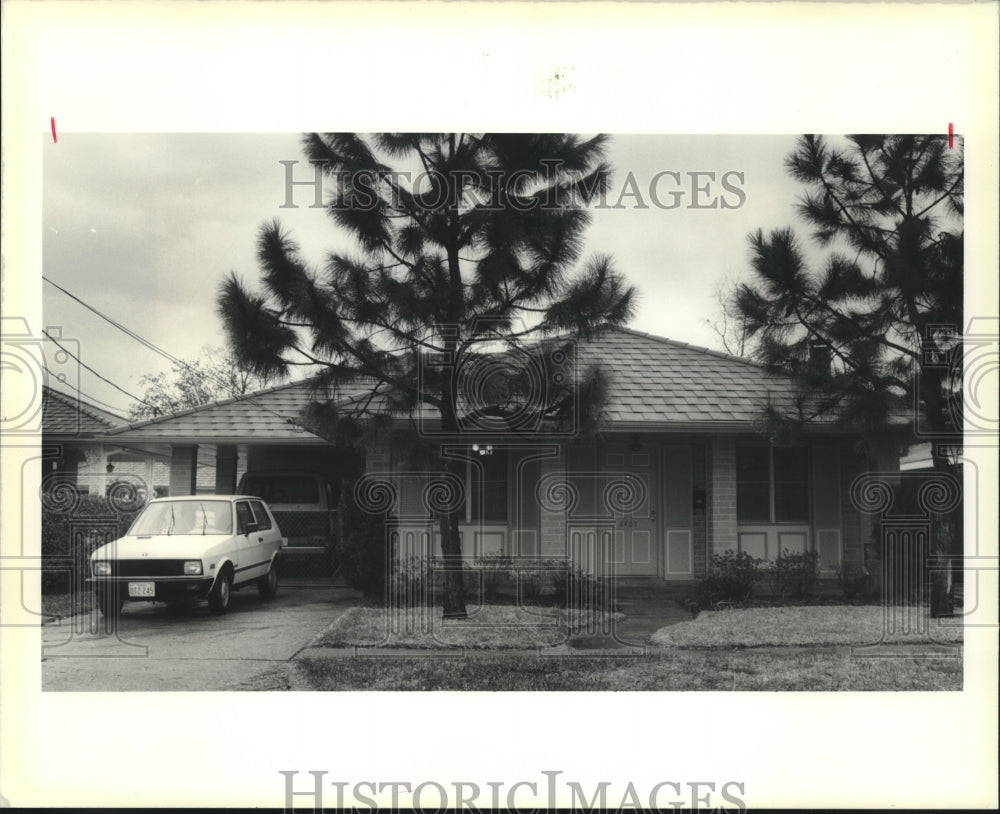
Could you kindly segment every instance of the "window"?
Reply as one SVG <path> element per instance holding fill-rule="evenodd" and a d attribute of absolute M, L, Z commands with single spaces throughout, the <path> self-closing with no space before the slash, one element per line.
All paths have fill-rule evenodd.
<path fill-rule="evenodd" d="M 773 523 L 805 523 L 809 521 L 809 474 L 808 453 L 806 447 L 742 447 L 737 449 L 737 521 L 742 524 Z"/>
<path fill-rule="evenodd" d="M 809 522 L 809 471 L 807 449 L 800 447 L 773 449 L 773 469 L 774 521 L 779 523 L 784 522 Z"/>
<path fill-rule="evenodd" d="M 231 504 L 227 501 L 176 501 L 148 504 L 129 530 L 130 535 L 227 534 L 231 533 L 232 524 L 231 515 Z"/>
<path fill-rule="evenodd" d="M 739 523 L 766 523 L 771 521 L 770 502 L 770 451 L 768 447 L 747 447 L 737 449 L 737 518 Z"/>
<path fill-rule="evenodd" d="M 260 501 L 252 501 L 251 503 L 256 521 L 257 521 L 259 530 L 269 530 L 272 526 L 267 510 Z"/>
<path fill-rule="evenodd" d="M 508 456 L 506 450 L 494 450 L 492 454 L 481 456 L 471 463 L 469 483 L 469 499 L 470 514 L 469 519 L 473 522 L 489 522 L 506 523 L 508 519 L 508 489 L 507 468 Z"/>
<path fill-rule="evenodd" d="M 244 535 L 248 533 L 251 516 L 248 502 L 241 501 L 236 504 L 237 528 L 237 534 Z"/>

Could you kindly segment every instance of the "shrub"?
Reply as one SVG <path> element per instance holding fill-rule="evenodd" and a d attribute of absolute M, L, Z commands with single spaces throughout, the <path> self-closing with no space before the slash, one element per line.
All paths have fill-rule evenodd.
<path fill-rule="evenodd" d="M 514 574 L 517 582 L 517 594 L 519 603 L 538 604 L 565 604 L 567 579 L 566 572 L 571 566 L 566 559 L 532 559 L 518 561 Z"/>
<path fill-rule="evenodd" d="M 710 608 L 722 602 L 732 602 L 741 603 L 749 600 L 758 581 L 761 561 L 744 552 L 736 553 L 728 551 L 723 554 L 712 555 L 707 576 L 698 583 L 698 600 L 701 607 Z"/>
<path fill-rule="evenodd" d="M 474 562 L 475 568 L 468 570 L 466 582 L 466 591 L 469 596 L 476 596 L 481 591 L 483 599 L 496 599 L 499 595 L 501 585 L 512 583 L 514 576 L 512 572 L 513 560 L 510 556 L 501 554 L 491 554 L 478 557 Z"/>
<path fill-rule="evenodd" d="M 501 597 L 500 587 L 507 584 L 516 589 L 517 602 L 532 604 L 539 603 L 578 608 L 603 608 L 606 603 L 606 594 L 602 583 L 571 562 L 563 559 L 531 560 L 527 562 L 505 555 L 485 555 L 476 559 L 473 567 L 463 565 L 464 585 L 467 604 L 476 604 Z M 408 556 L 394 563 L 389 584 L 392 602 L 399 607 L 412 607 L 423 604 L 434 604 L 443 585 L 444 571 L 433 569 L 428 559 L 420 556 Z"/>
<path fill-rule="evenodd" d="M 587 608 L 604 608 L 607 598 L 603 583 L 570 560 L 559 558 L 541 560 L 532 560 L 530 564 L 539 566 L 538 570 L 519 568 L 521 601 L 535 603 L 552 604 L 562 607 Z"/>
<path fill-rule="evenodd" d="M 770 573 L 774 593 L 782 599 L 793 598 L 804 598 L 812 595 L 815 591 L 818 575 L 819 555 L 817 551 L 791 552 L 786 549 L 776 559 Z"/>
<path fill-rule="evenodd" d="M 89 577 L 89 556 L 95 549 L 126 534 L 142 505 L 131 495 L 112 492 L 107 496 L 81 494 L 72 483 L 63 482 L 42 494 L 41 550 L 42 562 L 41 589 L 46 594 L 83 590 L 86 586 L 84 580 Z"/>
<path fill-rule="evenodd" d="M 347 483 L 341 490 L 338 518 L 340 527 L 336 542 L 337 549 L 336 556 L 343 577 L 348 586 L 360 591 L 368 598 L 384 600 L 388 567 L 385 515 L 381 513 L 370 513 L 359 508 L 355 503 L 353 483 Z"/>
<path fill-rule="evenodd" d="M 870 598 L 878 593 L 874 580 L 865 568 L 854 563 L 842 562 L 837 569 L 837 578 L 843 598 L 848 601 L 865 598 Z"/>

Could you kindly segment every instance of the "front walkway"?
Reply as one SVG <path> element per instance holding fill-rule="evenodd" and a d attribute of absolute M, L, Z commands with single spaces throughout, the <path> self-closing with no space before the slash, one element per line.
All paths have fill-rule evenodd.
<path fill-rule="evenodd" d="M 277 666 L 287 665 L 330 621 L 361 600 L 360 593 L 346 588 L 281 585 L 275 599 L 265 603 L 252 588 L 234 593 L 228 614 L 211 616 L 203 602 L 175 609 L 152 603 L 126 603 L 116 627 L 109 633 L 97 611 L 42 625 L 42 687 L 44 691 L 209 691 L 239 689 Z"/>

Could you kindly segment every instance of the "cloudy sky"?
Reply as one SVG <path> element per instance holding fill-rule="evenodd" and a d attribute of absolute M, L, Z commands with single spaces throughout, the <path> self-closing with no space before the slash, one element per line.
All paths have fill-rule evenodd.
<path fill-rule="evenodd" d="M 218 284 L 231 269 L 254 283 L 259 274 L 254 255 L 255 234 L 262 223 L 277 216 L 296 235 L 307 259 L 319 264 L 328 249 L 351 245 L 322 210 L 310 209 L 312 190 L 298 186 L 293 193 L 298 209 L 282 208 L 286 196 L 284 160 L 302 159 L 298 134 L 64 134 L 43 147 L 43 259 L 45 276 L 92 306 L 177 357 L 196 358 L 204 346 L 225 343 L 214 302 Z M 718 339 L 705 321 L 716 317 L 715 291 L 720 281 L 742 274 L 747 264 L 747 233 L 795 223 L 794 203 L 801 189 L 784 174 L 782 162 L 796 141 L 794 136 L 618 136 L 613 139 L 610 156 L 615 172 L 606 208 L 595 207 L 584 254 L 611 253 L 618 267 L 640 291 L 640 304 L 633 328 L 700 345 L 719 347 Z M 47 283 L 43 287 L 45 325 L 61 327 L 63 337 L 79 341 L 82 361 L 123 389 L 141 396 L 140 376 L 168 369 L 169 363 Z M 129 398 L 84 369 L 79 384 L 84 396 L 126 411 Z M 311 170 L 303 162 L 295 179 L 309 179 Z"/>

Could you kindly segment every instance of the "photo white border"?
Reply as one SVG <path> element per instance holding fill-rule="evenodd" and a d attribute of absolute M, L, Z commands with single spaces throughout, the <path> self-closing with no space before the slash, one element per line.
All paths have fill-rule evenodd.
<path fill-rule="evenodd" d="M 41 144 L 53 116 L 60 132 L 258 132 L 320 130 L 547 130 L 622 133 L 946 132 L 950 121 L 967 140 L 967 314 L 997 303 L 997 14 L 995 4 L 769 4 L 257 3 L 30 3 L 9 0 L 4 5 L 3 81 L 4 239 L 3 312 L 41 326 Z M 563 770 L 563 779 L 648 788 L 661 781 L 744 781 L 749 806 L 940 807 L 996 806 L 996 629 L 973 629 L 966 634 L 965 690 L 960 693 L 558 693 L 498 694 L 402 693 L 41 693 L 38 631 L 0 626 L 0 793 L 12 805 L 283 806 L 283 770 L 326 770 L 337 780 L 541 781 L 541 770 Z M 152 729 L 213 719 L 227 722 L 228 751 L 210 731 L 155 743 L 117 741 L 126 722 L 141 720 Z M 20 497 L 7 486 L 21 480 L 3 455 L 3 552 L 20 518 Z M 980 495 L 996 495 L 996 447 L 969 451 L 981 469 Z M 996 557 L 994 501 L 986 500 L 979 519 L 982 539 Z M 468 747 L 451 752 L 436 735 L 456 726 Z M 0 597 L 11 597 L 10 573 L 4 571 Z M 387 54 L 399 55 L 390 71 L 378 61 Z M 24 517 L 27 535 L 38 528 L 38 517 Z"/>

